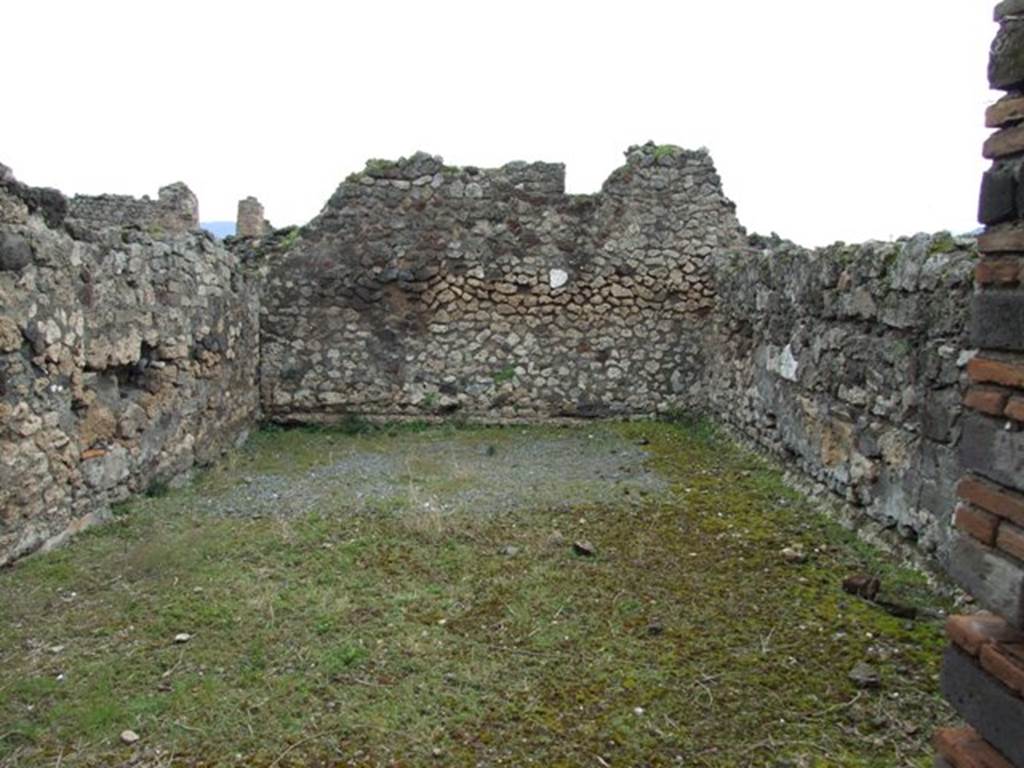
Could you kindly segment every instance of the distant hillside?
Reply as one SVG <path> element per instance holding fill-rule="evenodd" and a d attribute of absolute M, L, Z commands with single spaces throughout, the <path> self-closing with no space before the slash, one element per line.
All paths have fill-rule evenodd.
<path fill-rule="evenodd" d="M 235 222 L 231 221 L 213 221 L 209 222 L 201 222 L 200 226 L 219 238 L 223 238 L 229 236 L 234 235 L 235 231 Z"/>

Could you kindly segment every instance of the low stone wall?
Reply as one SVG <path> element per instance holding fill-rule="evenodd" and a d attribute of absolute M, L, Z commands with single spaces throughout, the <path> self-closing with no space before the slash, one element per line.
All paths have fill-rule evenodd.
<path fill-rule="evenodd" d="M 75 196 L 68 201 L 68 217 L 88 226 L 133 226 L 141 228 L 157 236 L 167 233 L 183 233 L 199 228 L 198 200 L 194 194 L 184 183 L 179 182 L 160 188 L 158 198 L 155 202 L 148 197 L 138 198 L 123 195 Z"/>
<path fill-rule="evenodd" d="M 458 413 L 488 419 L 644 414 L 690 404 L 703 366 L 703 336 L 715 298 L 709 267 L 712 254 L 740 243 L 743 235 L 708 154 L 649 144 L 629 149 L 627 164 L 612 174 L 599 195 L 565 195 L 562 165 L 513 163 L 498 169 L 452 168 L 423 153 L 397 163 L 370 161 L 365 171 L 342 183 L 321 214 L 302 230 L 284 256 L 273 260 L 267 276 L 262 313 L 262 399 L 265 415 L 279 421 L 327 421 L 348 413 L 394 417 Z"/>
<path fill-rule="evenodd" d="M 253 282 L 238 269 L 238 259 L 203 233 L 169 234 L 157 239 L 143 229 L 64 222 L 68 202 L 54 190 L 39 190 L 17 183 L 7 169 L 0 167 L 0 565 L 88 524 L 110 504 L 159 482 L 173 479 L 197 463 L 206 462 L 245 433 L 257 415 L 258 296 Z"/>
<path fill-rule="evenodd" d="M 917 539 L 924 550 L 946 557 L 951 499 L 958 474 L 957 447 L 961 431 L 960 404 L 964 366 L 970 355 L 967 327 L 975 253 L 973 240 L 922 236 L 893 243 L 874 243 L 809 250 L 784 241 L 752 238 L 748 249 L 719 253 L 714 271 L 719 299 L 709 340 L 705 396 L 710 412 L 757 443 L 795 462 L 803 472 L 911 539 Z"/>

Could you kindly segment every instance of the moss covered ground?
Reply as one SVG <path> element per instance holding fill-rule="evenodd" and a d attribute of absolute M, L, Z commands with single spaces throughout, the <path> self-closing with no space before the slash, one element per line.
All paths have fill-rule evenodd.
<path fill-rule="evenodd" d="M 0 766 L 231 765 L 475 766 L 927 766 L 932 728 L 950 716 L 937 691 L 943 605 L 920 576 L 860 542 L 783 484 L 779 470 L 701 424 L 629 423 L 550 428 L 395 428 L 354 435 L 328 430 L 267 431 L 184 489 L 137 500 L 119 510 L 116 522 L 79 537 L 71 546 L 0 573 Z M 843 576 L 860 571 L 878 574 L 887 598 L 916 606 L 925 618 L 898 618 L 841 590 Z M 881 687 L 860 690 L 847 675 L 862 660 L 879 669 Z M 791 562 L 779 553 L 785 547 L 804 549 L 806 562 Z M 590 542 L 594 556 L 575 553 L 576 540 Z M 120 742 L 126 728 L 140 735 L 133 747 Z"/>

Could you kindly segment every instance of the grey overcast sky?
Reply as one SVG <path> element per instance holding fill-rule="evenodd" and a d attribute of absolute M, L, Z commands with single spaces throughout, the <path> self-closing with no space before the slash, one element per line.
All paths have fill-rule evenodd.
<path fill-rule="evenodd" d="M 980 177 L 983 109 L 993 98 L 985 79 L 988 46 L 995 32 L 990 3 L 971 0 L 677 0 L 673 2 L 385 0 L 358 2 L 194 2 L 8 1 L 0 10 L 5 74 L 0 157 L 24 181 L 77 193 L 153 194 L 164 183 L 184 179 L 199 196 L 203 220 L 233 219 L 238 198 L 259 196 L 275 226 L 304 222 L 316 214 L 339 181 L 371 157 L 398 157 L 423 148 L 453 164 L 489 166 L 516 159 L 565 162 L 569 192 L 595 192 L 631 144 L 653 141 L 710 149 L 743 224 L 751 231 L 774 232 L 808 245 L 886 238 L 923 230 L 973 230 Z"/>

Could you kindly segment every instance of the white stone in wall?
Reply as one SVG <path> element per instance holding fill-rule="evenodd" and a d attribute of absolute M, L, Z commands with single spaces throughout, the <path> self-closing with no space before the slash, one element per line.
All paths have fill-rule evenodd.
<path fill-rule="evenodd" d="M 549 284 L 552 289 L 556 289 L 565 285 L 568 281 L 568 273 L 564 270 L 555 268 L 550 270 L 549 275 Z"/>
<path fill-rule="evenodd" d="M 766 366 L 770 371 L 789 381 L 796 382 L 798 379 L 797 374 L 799 363 L 793 354 L 791 345 L 787 344 L 778 354 L 775 350 L 778 348 L 773 347 L 769 347 L 767 355 Z"/>

